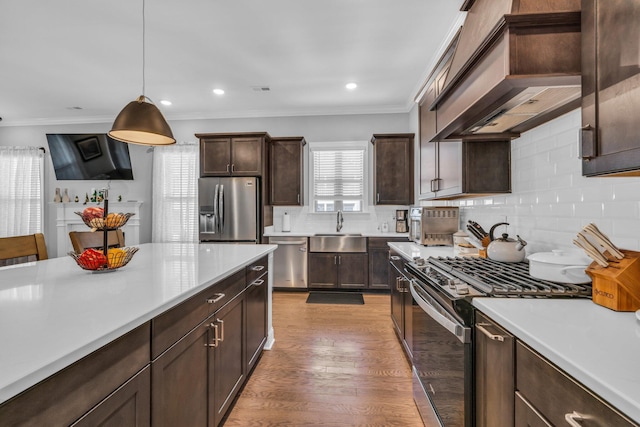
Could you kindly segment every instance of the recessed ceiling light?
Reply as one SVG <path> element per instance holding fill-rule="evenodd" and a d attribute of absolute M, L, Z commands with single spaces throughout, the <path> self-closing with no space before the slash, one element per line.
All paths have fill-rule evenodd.
<path fill-rule="evenodd" d="M 168 100 L 162 100 L 159 102 L 163 105 L 168 106 L 172 105 L 172 102 Z"/>
<path fill-rule="evenodd" d="M 353 90 L 357 88 L 357 84 L 355 83 L 347 83 L 345 87 L 350 90 Z"/>
<path fill-rule="evenodd" d="M 217 95 L 222 95 L 226 92 L 222 89 L 217 88 L 213 90 L 213 93 Z"/>

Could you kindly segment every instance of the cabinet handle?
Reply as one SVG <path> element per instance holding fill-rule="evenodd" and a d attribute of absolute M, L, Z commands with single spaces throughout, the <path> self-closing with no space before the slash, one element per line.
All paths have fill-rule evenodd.
<path fill-rule="evenodd" d="M 477 329 L 481 331 L 484 335 L 491 339 L 491 340 L 496 341 L 504 342 L 505 338 L 504 336 L 498 335 L 493 334 L 483 327 L 486 326 L 490 326 L 490 324 L 482 323 L 476 323 L 476 325 Z"/>
<path fill-rule="evenodd" d="M 396 261 L 400 260 L 400 256 L 397 256 L 394 255 L 390 256 L 390 258 L 391 260 Z"/>
<path fill-rule="evenodd" d="M 263 279 L 259 279 L 255 281 L 250 285 L 255 286 L 257 287 L 260 286 L 264 283 L 264 280 Z"/>
<path fill-rule="evenodd" d="M 235 170 L 235 166 L 233 163 L 231 166 L 231 172 L 233 173 Z"/>
<path fill-rule="evenodd" d="M 337 255 L 334 255 L 334 265 L 337 265 Z"/>
<path fill-rule="evenodd" d="M 341 256 L 338 256 L 338 263 L 340 266 L 341 262 Z"/>
<path fill-rule="evenodd" d="M 228 174 L 230 171 L 230 164 L 227 164 L 226 171 Z"/>
<path fill-rule="evenodd" d="M 597 150 L 596 143 L 596 138 L 595 129 L 591 125 L 587 124 L 581 128 L 580 132 L 579 155 L 580 158 L 587 161 L 596 157 Z"/>
<path fill-rule="evenodd" d="M 214 298 L 211 298 L 207 299 L 207 303 L 212 304 L 213 304 L 219 301 L 226 296 L 225 295 L 224 293 L 218 293 L 214 295 Z"/>
<path fill-rule="evenodd" d="M 297 197 L 297 202 L 299 205 L 300 201 L 300 195 L 298 192 Z"/>
<path fill-rule="evenodd" d="M 257 266 L 252 267 L 252 270 L 255 271 L 261 271 L 266 267 L 262 265 L 259 265 Z"/>
<path fill-rule="evenodd" d="M 214 336 L 213 341 L 214 342 L 205 344 L 205 346 L 210 347 L 217 347 L 218 345 L 219 338 L 218 329 L 218 324 L 217 326 L 214 322 L 210 323 L 210 327 L 212 327 L 214 331 Z"/>
<path fill-rule="evenodd" d="M 581 421 L 583 421 L 589 419 L 589 417 L 579 413 L 575 411 L 571 412 L 573 413 L 569 413 L 565 414 L 565 421 L 572 427 L 581 427 L 582 425 Z"/>
<path fill-rule="evenodd" d="M 220 329 L 221 329 L 219 340 L 219 342 L 223 342 L 224 340 L 224 321 L 219 319 L 216 319 L 216 322 L 219 322 L 221 327 Z"/>

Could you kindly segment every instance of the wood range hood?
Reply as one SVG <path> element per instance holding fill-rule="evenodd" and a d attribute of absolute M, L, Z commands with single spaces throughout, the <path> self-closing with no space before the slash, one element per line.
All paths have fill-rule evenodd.
<path fill-rule="evenodd" d="M 462 7 L 467 14 L 464 24 L 443 56 L 418 97 L 423 106 L 436 113 L 436 132 L 430 141 L 513 139 L 528 130 L 580 106 L 581 86 L 581 69 L 580 0 L 467 0 Z"/>

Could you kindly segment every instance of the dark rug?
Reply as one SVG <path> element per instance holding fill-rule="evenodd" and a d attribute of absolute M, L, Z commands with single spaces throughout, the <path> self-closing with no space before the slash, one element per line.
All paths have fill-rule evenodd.
<path fill-rule="evenodd" d="M 315 304 L 364 304 L 363 293 L 343 292 L 312 292 L 309 293 L 306 303 Z"/>

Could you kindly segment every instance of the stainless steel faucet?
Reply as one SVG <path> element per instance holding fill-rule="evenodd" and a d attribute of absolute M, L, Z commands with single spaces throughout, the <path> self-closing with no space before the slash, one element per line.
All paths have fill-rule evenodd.
<path fill-rule="evenodd" d="M 340 232 L 343 226 L 343 215 L 342 210 L 338 210 L 337 213 L 337 218 L 336 231 L 339 232 Z"/>

